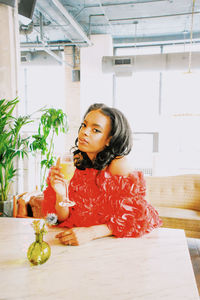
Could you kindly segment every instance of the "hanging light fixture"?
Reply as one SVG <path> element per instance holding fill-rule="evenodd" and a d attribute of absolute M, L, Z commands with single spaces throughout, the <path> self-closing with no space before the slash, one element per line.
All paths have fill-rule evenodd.
<path fill-rule="evenodd" d="M 134 44 L 135 50 L 136 52 L 137 42 L 137 29 L 138 21 L 134 21 L 133 23 L 135 26 L 134 40 Z"/>
<path fill-rule="evenodd" d="M 138 21 L 134 21 L 134 23 L 133 23 L 135 26 L 134 41 L 134 53 L 135 51 L 134 55 L 134 60 L 136 65 L 137 50 L 137 29 Z"/>
<path fill-rule="evenodd" d="M 191 73 L 192 56 L 192 51 L 193 35 L 193 25 L 194 17 L 194 13 L 195 1 L 197 0 L 193 0 L 192 9 L 192 14 L 191 23 L 190 38 L 190 44 L 189 57 L 188 72 L 189 73 Z"/>

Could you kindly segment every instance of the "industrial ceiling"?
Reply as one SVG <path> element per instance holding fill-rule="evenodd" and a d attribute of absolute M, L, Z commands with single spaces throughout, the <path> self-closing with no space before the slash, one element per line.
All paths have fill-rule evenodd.
<path fill-rule="evenodd" d="M 86 47 L 91 46 L 90 36 L 94 34 L 111 34 L 113 41 L 113 46 L 116 47 L 139 45 L 146 45 L 190 42 L 192 33 L 193 42 L 200 43 L 200 0 L 139 0 L 135 1 L 119 0 L 110 1 L 106 0 L 37 0 L 32 18 L 32 22 L 27 25 L 20 21 L 20 35 L 21 49 L 28 51 L 45 47 L 51 50 L 59 50 L 68 45 L 75 45 L 79 47 Z"/>

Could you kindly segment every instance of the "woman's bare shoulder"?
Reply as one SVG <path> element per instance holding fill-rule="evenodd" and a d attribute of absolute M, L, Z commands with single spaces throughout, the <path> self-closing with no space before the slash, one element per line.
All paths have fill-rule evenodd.
<path fill-rule="evenodd" d="M 113 175 L 117 175 L 128 176 L 133 170 L 131 166 L 130 159 L 126 156 L 122 156 L 124 157 L 115 158 L 110 164 L 108 168 L 108 171 Z"/>

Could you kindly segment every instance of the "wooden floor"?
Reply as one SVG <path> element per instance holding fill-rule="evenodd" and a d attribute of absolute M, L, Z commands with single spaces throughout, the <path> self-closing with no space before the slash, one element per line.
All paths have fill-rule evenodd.
<path fill-rule="evenodd" d="M 190 254 L 190 255 L 192 262 L 194 272 L 198 289 L 200 296 L 200 239 L 188 238 L 187 239 L 188 246 Z"/>

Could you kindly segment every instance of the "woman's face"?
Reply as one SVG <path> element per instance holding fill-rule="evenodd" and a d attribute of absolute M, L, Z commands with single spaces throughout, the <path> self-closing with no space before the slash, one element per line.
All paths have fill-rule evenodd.
<path fill-rule="evenodd" d="M 100 110 L 96 110 L 88 113 L 85 118 L 82 124 L 81 123 L 81 128 L 78 135 L 78 146 L 79 150 L 80 150 L 87 153 L 88 157 L 92 160 L 96 157 L 97 154 L 105 148 L 105 146 L 109 144 L 111 127 L 111 121 L 109 117 L 102 114 Z"/>

